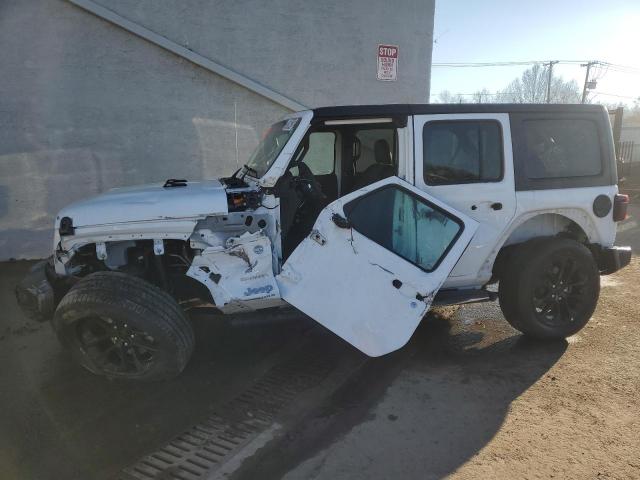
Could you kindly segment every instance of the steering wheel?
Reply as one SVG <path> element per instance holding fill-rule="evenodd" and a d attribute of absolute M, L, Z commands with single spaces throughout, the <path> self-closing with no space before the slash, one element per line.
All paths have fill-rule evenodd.
<path fill-rule="evenodd" d="M 296 189 L 302 198 L 304 204 L 308 199 L 313 203 L 316 208 L 322 208 L 326 202 L 327 198 L 322 191 L 321 186 L 308 166 L 302 162 L 297 164 L 299 176 L 293 178 L 293 182 Z"/>

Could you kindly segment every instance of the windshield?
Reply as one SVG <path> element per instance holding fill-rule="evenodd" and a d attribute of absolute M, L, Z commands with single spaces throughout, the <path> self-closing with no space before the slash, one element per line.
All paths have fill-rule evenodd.
<path fill-rule="evenodd" d="M 278 122 L 274 124 L 266 130 L 260 143 L 254 151 L 246 165 L 249 175 L 259 179 L 267 172 L 282 150 L 294 132 L 301 118 L 289 118 Z"/>

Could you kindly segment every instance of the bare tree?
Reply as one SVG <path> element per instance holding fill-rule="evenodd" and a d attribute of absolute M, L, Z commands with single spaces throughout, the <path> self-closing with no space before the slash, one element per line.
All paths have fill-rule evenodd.
<path fill-rule="evenodd" d="M 437 101 L 434 103 L 466 103 L 462 95 L 456 94 L 452 94 L 449 90 L 445 90 L 439 93 Z"/>
<path fill-rule="evenodd" d="M 498 92 L 495 101 L 499 102 L 518 103 L 546 103 L 546 98 L 548 75 L 548 69 L 539 64 L 535 64 L 524 72 L 520 78 L 516 78 L 504 89 Z M 579 85 L 573 80 L 565 82 L 562 77 L 553 77 L 551 81 L 550 98 L 550 103 L 579 103 L 581 98 Z"/>
<path fill-rule="evenodd" d="M 471 102 L 474 103 L 491 103 L 494 101 L 493 98 L 493 94 L 491 94 L 486 88 L 482 88 L 484 89 L 477 91 L 472 95 L 472 99 Z"/>
<path fill-rule="evenodd" d="M 484 88 L 475 92 L 469 98 L 459 94 L 453 94 L 447 90 L 441 91 L 435 103 L 546 103 L 548 69 L 540 64 L 536 64 L 524 71 L 520 77 L 513 80 L 503 89 L 494 94 Z M 575 80 L 565 81 L 559 75 L 551 79 L 550 103 L 581 103 L 581 90 Z"/>

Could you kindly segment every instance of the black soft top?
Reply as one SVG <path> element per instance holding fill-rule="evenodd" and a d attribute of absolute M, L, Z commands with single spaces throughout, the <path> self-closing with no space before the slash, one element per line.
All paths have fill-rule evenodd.
<path fill-rule="evenodd" d="M 428 114 L 475 113 L 606 113 L 605 107 L 598 105 L 568 104 L 457 104 L 400 104 L 336 106 L 322 107 L 313 109 L 314 119 L 342 119 L 368 117 L 402 116 Z"/>

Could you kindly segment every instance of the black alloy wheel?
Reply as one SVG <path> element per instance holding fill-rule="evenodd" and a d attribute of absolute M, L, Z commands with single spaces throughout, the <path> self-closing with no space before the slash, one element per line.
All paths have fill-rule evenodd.
<path fill-rule="evenodd" d="M 76 328 L 79 345 L 95 364 L 100 366 L 106 375 L 131 374 L 140 375 L 152 365 L 155 355 L 159 348 L 157 341 L 149 334 L 124 322 L 101 316 L 90 316 L 78 322 Z"/>
<path fill-rule="evenodd" d="M 82 279 L 68 291 L 56 309 L 52 323 L 59 339 L 79 364 L 93 373 L 111 378 L 119 378 L 133 380 L 160 380 L 175 377 L 184 369 L 192 353 L 195 342 L 193 329 L 184 312 L 173 297 L 158 287 L 142 279 L 119 272 L 97 272 Z"/>
<path fill-rule="evenodd" d="M 501 309 L 507 321 L 516 329 L 525 334 L 540 338 L 563 338 L 573 335 L 585 326 L 595 310 L 599 296 L 600 284 L 600 274 L 594 258 L 587 246 L 567 238 L 552 237 L 532 240 L 518 246 L 505 267 L 499 281 L 499 299 Z"/>

